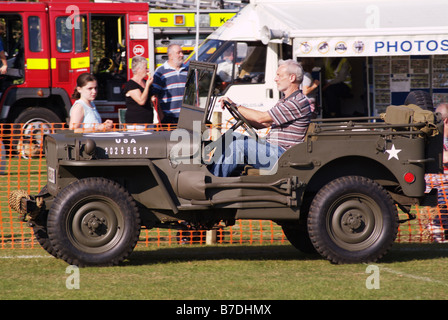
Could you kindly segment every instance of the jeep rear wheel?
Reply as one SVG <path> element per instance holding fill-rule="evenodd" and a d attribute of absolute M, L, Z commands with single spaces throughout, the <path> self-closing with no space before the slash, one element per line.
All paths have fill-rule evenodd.
<path fill-rule="evenodd" d="M 308 231 L 312 242 L 316 249 L 321 255 L 334 263 L 351 263 L 372 262 L 381 258 L 392 245 L 395 240 L 398 230 L 398 213 L 391 197 L 381 186 L 372 180 L 357 176 L 347 176 L 332 181 L 322 188 L 316 195 L 311 205 L 308 220 Z"/>
<path fill-rule="evenodd" d="M 115 265 L 121 262 L 130 254 L 137 243 L 140 231 L 140 220 L 137 207 L 132 197 L 123 187 L 112 181 L 102 178 L 86 178 L 72 183 L 62 190 L 54 200 L 48 215 L 48 234 L 52 245 L 57 252 L 58 256 L 70 264 L 81 266 L 104 266 Z"/>

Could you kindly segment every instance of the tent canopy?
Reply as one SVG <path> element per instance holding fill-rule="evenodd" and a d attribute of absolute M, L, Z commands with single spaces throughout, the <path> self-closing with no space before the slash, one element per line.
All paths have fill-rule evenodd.
<path fill-rule="evenodd" d="M 294 54 L 298 56 L 312 56 L 316 57 L 331 56 L 342 56 L 421 55 L 448 54 L 448 1 L 444 0 L 367 0 L 253 0 L 243 10 L 210 37 L 225 40 L 260 40 L 264 37 L 263 26 L 273 31 L 282 31 L 282 38 L 270 41 L 281 41 L 293 44 Z"/>

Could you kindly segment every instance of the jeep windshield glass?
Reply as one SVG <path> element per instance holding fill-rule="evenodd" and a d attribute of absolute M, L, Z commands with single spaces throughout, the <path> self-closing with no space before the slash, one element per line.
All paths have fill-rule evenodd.
<path fill-rule="evenodd" d="M 213 75 L 213 71 L 197 69 L 193 69 L 189 74 L 186 84 L 185 89 L 183 104 L 191 107 L 202 108 L 202 109 L 206 108 L 206 104 L 211 83 Z"/>

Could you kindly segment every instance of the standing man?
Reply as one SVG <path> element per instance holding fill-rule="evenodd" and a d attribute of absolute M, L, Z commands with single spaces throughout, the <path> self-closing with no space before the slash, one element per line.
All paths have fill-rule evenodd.
<path fill-rule="evenodd" d="M 299 88 L 303 78 L 303 70 L 298 62 L 291 60 L 280 61 L 275 80 L 279 91 L 284 94 L 284 98 L 280 99 L 274 107 L 267 111 L 261 111 L 241 106 L 236 107 L 240 114 L 255 128 L 272 128 L 264 141 L 260 139 L 256 140 L 244 135 L 234 132 L 232 141 L 224 141 L 221 152 L 217 154 L 209 169 L 215 176 L 229 176 L 240 166 L 248 164 L 257 169 L 274 169 L 278 159 L 285 151 L 294 145 L 303 142 L 311 119 L 311 112 L 309 100 Z M 228 97 L 222 97 L 221 102 L 227 101 L 233 103 Z"/>
<path fill-rule="evenodd" d="M 342 116 L 342 99 L 350 97 L 352 88 L 351 71 L 351 66 L 347 58 L 327 58 L 325 61 L 325 78 L 326 82 L 322 88 L 324 101 L 325 101 L 324 117 L 329 117 L 333 118 Z"/>
<path fill-rule="evenodd" d="M 167 48 L 168 60 L 163 65 L 157 68 L 155 72 L 153 85 L 154 93 L 158 96 L 161 109 L 163 112 L 162 123 L 177 123 L 182 103 L 185 85 L 187 78 L 187 68 L 183 63 L 184 57 L 181 46 L 173 44 Z"/>

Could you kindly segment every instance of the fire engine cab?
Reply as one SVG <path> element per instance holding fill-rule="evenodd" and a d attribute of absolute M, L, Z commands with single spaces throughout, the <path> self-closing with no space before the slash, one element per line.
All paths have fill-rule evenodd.
<path fill-rule="evenodd" d="M 0 24 L 4 26 L 4 32 L 0 35 L 8 65 L 7 73 L 0 76 L 0 121 L 29 125 L 47 123 L 65 123 L 69 115 L 69 111 L 73 102 L 71 96 L 76 86 L 76 79 L 81 73 L 88 72 L 92 73 L 98 78 L 98 95 L 95 103 L 103 119 L 118 120 L 118 109 L 125 106 L 121 91 L 122 85 L 131 77 L 130 60 L 138 54 L 148 59 L 148 3 L 92 3 L 88 1 L 64 2 L 54 0 L 50 1 L 29 3 L 19 2 L 2 2 L 0 10 Z"/>

